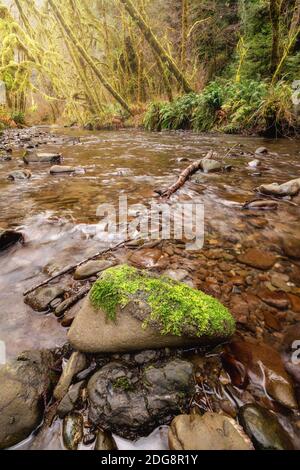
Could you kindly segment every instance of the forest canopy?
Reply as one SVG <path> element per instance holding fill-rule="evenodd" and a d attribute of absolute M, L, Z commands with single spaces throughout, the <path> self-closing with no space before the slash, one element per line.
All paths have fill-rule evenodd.
<path fill-rule="evenodd" d="M 299 125 L 293 100 L 293 82 L 300 79 L 300 0 L 81 0 L 8 0 L 0 2 L 0 52 L 1 56 L 0 79 L 5 83 L 10 119 L 18 123 L 37 112 L 44 100 L 49 111 L 43 118 L 54 121 L 60 118 L 67 122 L 99 128 L 104 125 L 122 124 L 126 119 L 130 123 L 142 123 L 150 130 L 175 129 L 191 129 L 201 131 L 216 129 L 228 132 L 258 131 L 273 134 L 289 134 L 297 132 Z"/>

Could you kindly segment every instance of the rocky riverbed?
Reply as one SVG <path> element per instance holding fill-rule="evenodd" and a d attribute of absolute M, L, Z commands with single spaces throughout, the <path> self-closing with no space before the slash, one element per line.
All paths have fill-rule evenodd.
<path fill-rule="evenodd" d="M 177 449 L 300 449 L 299 356 L 295 344 L 300 341 L 300 215 L 297 178 L 300 174 L 300 149 L 295 141 L 267 141 L 219 136 L 198 136 L 184 133 L 150 135 L 139 131 L 95 134 L 76 130 L 58 130 L 54 134 L 40 128 L 6 132 L 0 141 L 0 274 L 3 293 L 0 300 L 1 311 L 7 313 L 0 319 L 1 339 L 6 343 L 8 363 L 0 369 L 2 387 L 0 448 L 46 449 L 95 449 L 131 448 Z M 99 241 L 95 230 L 97 205 L 103 202 L 117 203 L 118 194 L 127 192 L 130 202 L 146 204 L 157 199 L 156 189 L 166 188 L 191 161 L 205 156 L 211 147 L 215 153 L 210 164 L 200 171 L 172 198 L 171 202 L 197 200 L 205 203 L 205 244 L 203 250 L 187 251 L 184 241 L 138 239 L 120 247 L 106 251 L 117 240 Z M 174 289 L 185 293 L 178 312 L 192 312 L 203 319 L 203 311 L 210 326 L 215 320 L 215 310 L 222 311 L 223 338 L 214 328 L 214 337 L 204 334 L 206 341 L 199 341 L 202 323 L 176 330 L 178 315 L 172 318 L 164 300 Z M 140 288 L 133 307 L 127 301 L 124 313 L 124 285 L 108 281 L 106 273 L 119 273 L 120 266 L 138 269 L 147 282 L 143 281 L 144 296 L 141 308 Z M 113 296 L 120 295 L 121 310 L 116 309 L 117 318 L 107 318 L 107 311 L 112 312 L 101 300 L 102 288 L 113 287 Z M 157 287 L 156 278 L 169 279 L 161 304 L 146 296 L 148 283 Z M 205 297 L 205 308 L 194 309 L 187 301 L 192 298 L 195 306 L 198 300 L 194 293 L 199 290 L 218 303 L 212 305 Z M 90 292 L 96 281 L 100 283 L 100 304 L 94 303 Z M 225 324 L 233 317 L 236 332 Z M 162 328 L 169 326 L 169 338 Z M 83 259 L 93 259 L 76 267 Z M 161 312 L 167 312 L 167 323 Z"/>

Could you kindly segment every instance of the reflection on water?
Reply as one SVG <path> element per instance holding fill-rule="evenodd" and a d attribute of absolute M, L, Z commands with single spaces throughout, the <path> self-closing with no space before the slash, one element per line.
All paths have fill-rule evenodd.
<path fill-rule="evenodd" d="M 6 180 L 8 172 L 23 166 L 20 150 L 14 152 L 12 162 L 0 162 L 0 227 L 16 227 L 24 232 L 26 239 L 25 247 L 16 246 L 0 255 L 0 275 L 1 285 L 0 308 L 0 339 L 6 341 L 9 358 L 26 348 L 59 346 L 65 341 L 65 332 L 54 317 L 35 313 L 23 303 L 23 291 L 66 266 L 71 265 L 99 251 L 104 244 L 93 236 L 94 231 L 92 225 L 97 223 L 96 209 L 99 204 L 106 203 L 118 204 L 118 197 L 122 194 L 127 194 L 129 204 L 148 203 L 154 198 L 154 189 L 168 187 L 187 164 L 180 158 L 198 159 L 212 147 L 223 156 L 236 144 L 240 144 L 245 152 L 252 151 L 262 145 L 267 145 L 271 152 L 276 152 L 281 156 L 263 156 L 264 169 L 259 173 L 248 167 L 251 156 L 226 158 L 233 167 L 233 172 L 207 175 L 197 174 L 178 194 L 174 200 L 186 200 L 198 198 L 205 203 L 206 223 L 206 233 L 230 239 L 235 243 L 247 243 L 247 238 L 255 236 L 256 228 L 245 230 L 243 211 L 239 210 L 241 204 L 254 197 L 253 189 L 260 184 L 275 181 L 284 182 L 300 175 L 300 155 L 298 142 L 285 140 L 265 142 L 261 139 L 226 136 L 213 136 L 178 133 L 151 134 L 140 131 L 94 132 L 55 129 L 55 132 L 80 137 L 79 143 L 70 142 L 40 146 L 40 150 L 63 152 L 65 165 L 85 167 L 85 174 L 50 176 L 48 166 L 32 166 L 32 180 L 13 183 Z M 276 241 L 287 232 L 296 232 L 299 219 L 299 207 L 283 202 L 277 213 L 268 212 L 265 216 L 269 224 L 260 232 L 261 241 L 268 240 Z"/>

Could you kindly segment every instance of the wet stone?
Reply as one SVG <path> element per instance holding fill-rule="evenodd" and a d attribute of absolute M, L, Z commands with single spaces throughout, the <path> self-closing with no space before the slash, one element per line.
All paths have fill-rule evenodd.
<path fill-rule="evenodd" d="M 263 270 L 267 270 L 273 267 L 276 262 L 276 257 L 271 253 L 267 252 L 254 248 L 252 248 L 242 255 L 238 256 L 238 262 L 257 269 Z"/>
<path fill-rule="evenodd" d="M 22 243 L 24 240 L 23 234 L 12 230 L 5 230 L 0 227 L 0 252 L 19 242 Z"/>
<path fill-rule="evenodd" d="M 253 442 L 257 450 L 293 450 L 293 445 L 288 435 L 279 422 L 276 415 L 258 405 L 246 405 L 240 409 L 239 418 L 244 429 Z"/>
<path fill-rule="evenodd" d="M 290 304 L 289 298 L 285 292 L 277 291 L 273 292 L 266 288 L 264 289 L 260 289 L 257 293 L 258 297 L 264 302 L 270 306 L 275 308 L 279 310 L 286 310 L 289 308 Z"/>
<path fill-rule="evenodd" d="M 73 413 L 68 415 L 64 418 L 63 425 L 63 442 L 67 450 L 73 451 L 77 450 L 79 445 L 83 438 L 83 418 L 81 414 L 77 413 Z"/>
<path fill-rule="evenodd" d="M 74 275 L 74 279 L 77 280 L 83 280 L 91 277 L 107 269 L 113 265 L 113 263 L 109 261 L 103 260 L 99 260 L 97 261 L 91 261 L 77 268 Z"/>
<path fill-rule="evenodd" d="M 46 312 L 49 308 L 51 303 L 56 299 L 63 296 L 65 292 L 65 289 L 59 286 L 49 286 L 43 287 L 37 289 L 33 292 L 29 294 L 25 297 L 25 303 L 29 305 L 32 309 L 38 312 Z"/>

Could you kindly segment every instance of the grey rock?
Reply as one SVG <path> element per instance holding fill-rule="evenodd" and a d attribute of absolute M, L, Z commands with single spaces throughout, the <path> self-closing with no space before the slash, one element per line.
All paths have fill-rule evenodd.
<path fill-rule="evenodd" d="M 67 393 L 61 401 L 57 409 L 57 413 L 60 418 L 64 418 L 65 416 L 73 411 L 80 397 L 81 392 L 85 383 L 86 382 L 82 381 L 76 384 L 71 386 L 68 391 Z"/>
<path fill-rule="evenodd" d="M 62 163 L 62 156 L 61 154 L 49 153 L 39 153 L 27 151 L 24 156 L 23 159 L 26 164 L 37 163 L 58 164 Z"/>
<path fill-rule="evenodd" d="M 57 400 L 61 400 L 66 394 L 72 381 L 74 376 L 86 368 L 87 363 L 85 355 L 79 352 L 74 352 L 71 356 L 63 370 L 63 372 L 57 385 L 54 391 L 54 396 Z"/>
<path fill-rule="evenodd" d="M 59 286 L 49 286 L 43 287 L 37 289 L 33 292 L 29 294 L 25 297 L 25 303 L 31 306 L 32 309 L 38 312 L 43 312 L 47 311 L 52 301 L 59 297 L 62 297 L 65 292 L 65 289 Z"/>
<path fill-rule="evenodd" d="M 26 352 L 10 363 L 0 368 L 0 381 L 1 385 L 0 392 L 0 449 L 8 448 L 19 443 L 28 437 L 38 426 L 41 422 L 43 417 L 44 405 L 45 399 L 52 388 L 55 377 L 51 370 L 54 365 L 54 358 L 52 353 L 48 351 L 33 351 L 31 352 Z"/>
<path fill-rule="evenodd" d="M 178 451 L 199 450 L 213 451 L 230 450 L 245 451 L 254 450 L 253 446 L 249 438 L 244 432 L 242 428 L 231 418 L 220 414 L 208 412 L 204 416 L 196 415 L 182 415 L 175 418 L 172 423 L 169 432 L 169 441 L 170 449 Z"/>
<path fill-rule="evenodd" d="M 223 162 L 222 164 L 221 162 L 211 159 L 206 158 L 202 160 L 202 169 L 204 173 L 208 173 L 222 171 L 224 168 Z"/>
<path fill-rule="evenodd" d="M 268 154 L 269 152 L 267 148 L 265 147 L 260 147 L 256 149 L 255 154 L 259 155 Z"/>
<path fill-rule="evenodd" d="M 113 263 L 109 261 L 105 260 L 98 260 L 96 261 L 90 261 L 83 265 L 78 267 L 75 272 L 74 277 L 75 280 L 84 280 L 97 274 L 107 269 L 112 266 L 113 266 Z"/>
<path fill-rule="evenodd" d="M 263 194 L 275 196 L 280 197 L 292 196 L 296 196 L 300 191 L 300 178 L 299 178 L 292 180 L 283 184 L 274 183 L 265 185 L 261 185 L 261 186 L 257 188 L 257 191 Z"/>
<path fill-rule="evenodd" d="M 26 170 L 17 170 L 10 173 L 9 172 L 8 179 L 9 179 L 13 181 L 20 180 L 26 180 L 30 179 L 32 175 L 30 171 Z"/>
<path fill-rule="evenodd" d="M 89 418 L 92 423 L 126 438 L 134 437 L 138 434 L 145 435 L 153 430 L 160 424 L 164 424 L 186 407 L 194 391 L 193 380 L 193 367 L 188 361 L 174 360 L 162 366 L 150 367 L 139 375 L 139 371 L 117 362 L 106 365 L 91 378 L 88 385 L 88 394 L 90 405 Z"/>
<path fill-rule="evenodd" d="M 252 440 L 257 450 L 293 450 L 293 445 L 288 434 L 283 428 L 277 419 L 276 415 L 258 405 L 251 404 L 245 406 L 240 409 L 239 419 L 245 431 Z"/>

